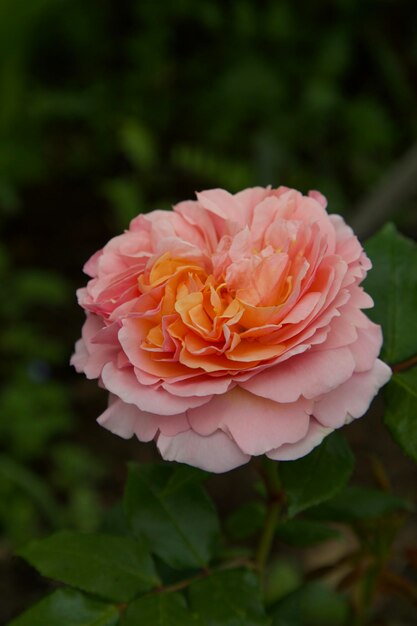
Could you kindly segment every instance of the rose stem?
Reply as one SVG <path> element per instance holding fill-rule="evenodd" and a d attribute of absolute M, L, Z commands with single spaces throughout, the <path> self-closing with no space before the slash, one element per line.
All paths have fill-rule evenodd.
<path fill-rule="evenodd" d="M 281 485 L 278 473 L 278 462 L 269 460 L 265 457 L 262 461 L 261 473 L 267 490 L 268 498 L 268 510 L 263 529 L 258 546 L 256 557 L 256 563 L 259 570 L 262 573 L 265 567 L 273 542 L 279 515 L 280 506 L 282 501 L 282 492 Z"/>

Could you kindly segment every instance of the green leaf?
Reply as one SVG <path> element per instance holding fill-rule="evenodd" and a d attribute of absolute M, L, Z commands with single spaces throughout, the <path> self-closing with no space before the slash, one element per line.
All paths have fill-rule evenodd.
<path fill-rule="evenodd" d="M 209 563 L 219 531 L 218 519 L 213 504 L 199 482 L 204 474 L 191 468 L 161 464 L 140 465 L 131 465 L 124 500 L 126 513 L 134 535 L 145 538 L 151 550 L 170 566 L 178 569 L 204 567 Z"/>
<path fill-rule="evenodd" d="M 301 586 L 302 582 L 302 577 L 299 566 L 290 561 L 279 558 L 269 563 L 264 576 L 263 587 L 263 596 L 266 606 L 274 604 L 280 599 Z"/>
<path fill-rule="evenodd" d="M 128 602 L 138 593 L 148 591 L 159 584 L 151 557 L 145 548 L 133 539 L 101 534 L 86 534 L 67 531 L 63 531 L 41 540 L 32 542 L 19 551 L 19 554 L 45 576 L 59 581 L 110 600 L 121 602 Z"/>
<path fill-rule="evenodd" d="M 28 498 L 32 499 L 48 521 L 55 526 L 60 524 L 62 520 L 61 512 L 48 488 L 48 485 L 41 480 L 36 474 L 14 460 L 5 455 L 0 454 L 0 481 L 4 479 L 12 484 L 14 489 L 18 488 L 22 490 Z"/>
<path fill-rule="evenodd" d="M 217 572 L 200 581 L 193 583 L 189 589 L 190 607 L 203 618 L 205 625 L 210 626 L 263 626 L 270 623 L 265 614 L 262 602 L 258 578 L 252 571 L 240 569 Z"/>
<path fill-rule="evenodd" d="M 417 366 L 405 372 L 399 373 L 394 375 L 385 391 L 386 405 L 386 409 L 384 417 L 384 421 L 394 438 L 405 452 L 417 462 Z"/>
<path fill-rule="evenodd" d="M 122 228 L 127 228 L 130 221 L 140 213 L 143 212 L 144 204 L 140 189 L 135 182 L 125 178 L 117 178 L 107 181 L 103 186 L 103 192 L 111 204 L 114 211 L 118 226 Z"/>
<path fill-rule="evenodd" d="M 254 501 L 245 504 L 230 514 L 226 520 L 225 528 L 228 534 L 232 539 L 238 540 L 248 538 L 262 528 L 265 520 L 267 509 L 265 503 Z"/>
<path fill-rule="evenodd" d="M 280 523 L 276 533 L 280 540 L 289 545 L 304 547 L 317 544 L 340 536 L 340 533 L 336 530 L 320 523 L 313 521 L 301 519 L 293 519 Z"/>
<path fill-rule="evenodd" d="M 116 607 L 88 597 L 78 591 L 70 589 L 59 589 L 30 608 L 11 622 L 7 626 L 116 626 L 119 622 L 119 613 Z"/>
<path fill-rule="evenodd" d="M 283 598 L 272 610 L 272 626 L 344 626 L 348 624 L 349 612 L 349 607 L 346 598 L 325 586 L 319 582 L 311 582 Z"/>
<path fill-rule="evenodd" d="M 310 510 L 308 515 L 317 519 L 321 519 L 344 522 L 352 522 L 358 520 L 374 519 L 402 510 L 409 510 L 412 504 L 404 499 L 383 491 L 356 486 L 347 486 L 332 499 Z"/>
<path fill-rule="evenodd" d="M 122 626 L 137 626 L 141 625 L 148 626 L 196 626 L 200 623 L 198 617 L 193 615 L 186 606 L 184 597 L 178 593 L 157 593 L 139 599 L 133 602 L 127 609 L 122 622 Z"/>
<path fill-rule="evenodd" d="M 139 169 L 149 169 L 155 164 L 156 156 L 156 148 L 154 139 L 149 129 L 135 120 L 132 119 L 125 122 L 121 129 L 120 136 L 121 144 L 124 152 L 134 166 Z"/>
<path fill-rule="evenodd" d="M 370 272 L 364 284 L 365 290 L 374 298 L 375 308 L 369 310 L 369 316 L 376 322 L 382 325 L 384 336 L 384 341 L 382 357 L 390 363 L 396 363 L 407 359 L 417 354 L 417 336 L 415 318 L 417 307 L 417 244 L 398 233 L 394 225 L 388 224 L 369 240 L 365 247 L 374 267 Z"/>
<path fill-rule="evenodd" d="M 354 457 L 344 437 L 337 431 L 326 437 L 322 444 L 305 457 L 294 461 L 287 461 L 281 465 L 281 475 L 283 486 L 287 496 L 289 505 L 288 514 L 291 517 L 303 510 L 330 498 L 346 484 L 352 472 L 354 465 Z"/>

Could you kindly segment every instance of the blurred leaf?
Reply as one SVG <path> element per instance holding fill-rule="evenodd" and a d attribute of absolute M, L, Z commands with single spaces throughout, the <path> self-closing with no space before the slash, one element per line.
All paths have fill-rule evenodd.
<path fill-rule="evenodd" d="M 30 608 L 11 622 L 7 626 L 116 626 L 119 621 L 119 614 L 116 607 L 88 597 L 77 591 L 69 589 L 59 589 Z"/>
<path fill-rule="evenodd" d="M 67 502 L 65 510 L 67 524 L 77 530 L 85 532 L 93 532 L 97 530 L 100 522 L 101 506 L 98 493 L 91 486 L 76 483 L 71 481 L 66 485 L 68 494 L 67 498 Z"/>
<path fill-rule="evenodd" d="M 122 503 L 118 502 L 109 509 L 104 512 L 100 529 L 101 533 L 119 536 L 124 536 L 129 534 L 129 527 L 124 508 Z"/>
<path fill-rule="evenodd" d="M 126 155 L 137 169 L 148 169 L 154 166 L 156 158 L 156 148 L 154 139 L 149 129 L 135 120 L 128 120 L 123 126 L 121 130 L 121 144 Z"/>
<path fill-rule="evenodd" d="M 203 148 L 195 146 L 179 145 L 172 150 L 172 161 L 175 166 L 183 170 L 196 176 L 201 180 L 211 181 L 217 185 L 220 185 L 231 191 L 236 191 L 251 184 L 252 180 L 252 175 L 250 170 L 247 165 L 234 159 L 229 159 L 221 155 L 216 155 Z"/>
<path fill-rule="evenodd" d="M 265 626 L 270 623 L 265 614 L 261 599 L 258 576 L 248 570 L 239 569 L 218 572 L 192 584 L 189 588 L 190 607 L 202 617 L 206 626 Z"/>
<path fill-rule="evenodd" d="M 231 538 L 239 540 L 244 539 L 253 535 L 262 528 L 266 515 L 267 509 L 266 504 L 256 501 L 245 504 L 230 514 L 226 520 L 225 527 L 228 534 Z"/>
<path fill-rule="evenodd" d="M 333 498 L 314 508 L 309 510 L 308 515 L 316 519 L 320 519 L 344 522 L 376 518 L 391 514 L 398 511 L 403 511 L 410 510 L 411 503 L 404 499 L 386 492 L 364 487 L 356 486 L 347 486 Z"/>
<path fill-rule="evenodd" d="M 68 299 L 69 291 L 68 286 L 64 279 L 60 276 L 51 272 L 45 272 L 33 269 L 26 269 L 18 273 L 14 280 L 14 284 L 16 295 L 20 305 L 25 306 L 32 304 L 40 304 L 48 308 L 54 305 L 65 304 Z"/>
<path fill-rule="evenodd" d="M 130 465 L 125 497 L 125 509 L 132 529 L 136 536 L 145 538 L 152 551 L 174 568 L 205 567 L 210 560 L 219 530 L 218 520 L 213 504 L 202 487 L 197 483 L 201 478 L 201 473 L 185 466 L 176 466 L 159 464 L 149 465 Z"/>
<path fill-rule="evenodd" d="M 311 582 L 282 599 L 272 610 L 272 626 L 347 626 L 349 617 L 349 606 L 346 598 L 318 582 Z"/>
<path fill-rule="evenodd" d="M 417 367 L 414 367 L 407 371 L 395 374 L 385 390 L 386 406 L 384 421 L 394 438 L 406 454 L 407 454 L 417 462 Z"/>
<path fill-rule="evenodd" d="M 281 465 L 281 476 L 284 488 L 289 502 L 288 515 L 292 517 L 303 510 L 330 498 L 346 484 L 353 470 L 354 464 L 354 457 L 345 439 L 339 432 L 335 431 L 324 439 L 320 446 L 301 459 L 286 462 Z"/>
<path fill-rule="evenodd" d="M 43 456 L 48 443 L 57 435 L 70 432 L 71 426 L 71 416 L 69 412 L 68 399 L 65 388 L 53 382 L 34 383 L 27 380 L 11 381 L 0 395 L 0 409 L 2 414 L 6 419 L 0 420 L 0 431 L 3 441 L 7 442 L 15 457 L 26 460 Z"/>
<path fill-rule="evenodd" d="M 198 618 L 192 615 L 187 608 L 183 596 L 178 593 L 157 593 L 159 594 L 149 595 L 134 601 L 127 609 L 122 620 L 122 626 L 138 626 L 142 624 L 148 626 L 198 626 L 199 622 Z"/>
<path fill-rule="evenodd" d="M 414 242 L 397 232 L 393 224 L 388 224 L 369 240 L 365 247 L 374 267 L 368 276 L 364 284 L 365 289 L 373 298 L 375 302 L 375 308 L 369 310 L 369 316 L 376 322 L 382 325 L 384 336 L 382 358 L 392 364 L 405 360 L 417 354 L 417 334 L 415 322 L 415 316 L 417 308 L 417 246 Z"/>
<path fill-rule="evenodd" d="M 108 181 L 103 185 L 103 189 L 106 196 L 111 204 L 115 214 L 117 225 L 123 228 L 127 228 L 131 220 L 144 210 L 143 199 L 137 184 L 128 179 L 119 178 Z"/>
<path fill-rule="evenodd" d="M 301 519 L 294 519 L 285 521 L 278 525 L 276 533 L 280 540 L 289 545 L 304 547 L 321 543 L 339 537 L 340 533 L 334 529 L 317 522 Z"/>
<path fill-rule="evenodd" d="M 56 467 L 57 475 L 53 483 L 62 487 L 67 486 L 69 482 L 73 482 L 78 485 L 81 484 L 85 486 L 92 483 L 103 476 L 105 470 L 97 456 L 91 451 L 73 443 L 68 441 L 56 443 L 52 451 L 52 457 Z"/>
<path fill-rule="evenodd" d="M 19 200 L 17 195 L 16 190 L 10 182 L 5 181 L 0 178 L 0 216 L 3 214 L 11 214 L 15 213 L 19 206 Z"/>
<path fill-rule="evenodd" d="M 265 602 L 267 606 L 276 603 L 278 600 L 292 592 L 300 586 L 302 582 L 302 577 L 298 567 L 289 561 L 280 558 L 270 563 L 267 567 L 265 575 L 263 593 Z"/>
<path fill-rule="evenodd" d="M 122 602 L 127 602 L 140 592 L 147 591 L 159 584 L 152 560 L 144 546 L 131 539 L 99 534 L 84 534 L 67 531 L 62 531 L 42 540 L 33 542 L 21 549 L 18 554 L 30 563 L 43 575 L 107 599 Z"/>
<path fill-rule="evenodd" d="M 31 471 L 5 455 L 0 455 L 0 481 L 7 481 L 13 486 L 13 490 L 17 488 L 22 490 L 27 498 L 33 500 L 39 510 L 53 526 L 59 525 L 61 520 L 61 513 L 46 483 L 39 478 Z"/>

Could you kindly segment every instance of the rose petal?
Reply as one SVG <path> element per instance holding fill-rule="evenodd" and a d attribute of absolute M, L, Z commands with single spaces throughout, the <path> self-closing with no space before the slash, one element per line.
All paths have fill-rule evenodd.
<path fill-rule="evenodd" d="M 364 372 L 355 373 L 349 380 L 324 396 L 317 401 L 314 406 L 314 416 L 322 425 L 333 428 L 337 428 L 349 421 L 349 416 L 352 418 L 360 418 L 367 410 L 372 400 L 382 386 L 387 383 L 391 375 L 391 369 L 384 363 L 378 359 L 371 370 Z"/>
<path fill-rule="evenodd" d="M 254 394 L 281 403 L 294 402 L 301 396 L 308 398 L 313 398 L 325 393 L 338 386 L 350 378 L 354 370 L 355 362 L 349 348 L 339 348 L 332 350 L 321 350 L 307 352 L 291 358 L 283 363 L 267 369 L 245 382 L 241 382 L 240 386 Z"/>
<path fill-rule="evenodd" d="M 282 461 L 286 461 L 295 460 L 308 454 L 323 441 L 326 436 L 331 433 L 333 429 L 324 427 L 312 418 L 309 425 L 308 431 L 304 438 L 293 444 L 285 444 L 275 449 L 268 452 L 267 456 L 273 460 Z"/>
<path fill-rule="evenodd" d="M 358 329 L 358 338 L 356 342 L 352 343 L 349 347 L 355 361 L 355 372 L 361 372 L 369 370 L 372 368 L 379 354 L 382 343 L 382 332 L 381 327 L 369 321 L 369 327 L 366 329 Z"/>
<path fill-rule="evenodd" d="M 297 402 L 283 405 L 254 395 L 237 387 L 222 396 L 214 396 L 210 402 L 201 407 L 188 410 L 187 415 L 192 428 L 198 433 L 205 436 L 210 435 L 218 429 L 230 434 L 244 453 L 258 455 L 285 443 L 297 441 L 305 436 L 309 423 L 309 416 L 308 411 L 313 407 L 311 403 L 303 399 Z"/>
<path fill-rule="evenodd" d="M 218 430 L 209 436 L 202 436 L 190 430 L 173 437 L 168 437 L 161 434 L 158 438 L 157 443 L 158 449 L 165 460 L 186 463 L 210 472 L 219 473 L 229 471 L 250 461 L 250 456 L 243 453 L 232 439 L 222 432 Z"/>
<path fill-rule="evenodd" d="M 139 382 L 134 373 L 132 368 L 118 369 L 113 363 L 109 363 L 103 368 L 102 375 L 102 380 L 105 387 L 112 393 L 116 395 L 125 402 L 129 404 L 133 404 L 142 410 L 163 415 L 173 415 L 181 413 L 190 408 L 196 407 L 208 402 L 212 396 L 200 397 L 181 397 L 172 395 L 162 388 L 158 389 L 143 385 Z"/>

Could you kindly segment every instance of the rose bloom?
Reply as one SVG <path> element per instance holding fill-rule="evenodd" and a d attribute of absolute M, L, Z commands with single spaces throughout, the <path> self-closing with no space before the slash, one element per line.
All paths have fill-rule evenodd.
<path fill-rule="evenodd" d="M 389 380 L 391 369 L 377 358 L 382 344 L 381 329 L 361 311 L 374 303 L 360 285 L 371 265 L 356 236 L 340 216 L 326 213 L 326 199 L 316 190 L 307 196 L 286 187 L 275 189 L 257 187 L 232 195 L 221 188 L 197 193 L 197 200 L 178 203 L 171 212 L 158 210 L 134 218 L 126 232 L 112 239 L 86 263 L 84 270 L 92 279 L 77 294 L 87 317 L 71 363 L 89 378 L 98 378 L 102 387 L 110 391 L 109 405 L 97 422 L 123 439 L 136 435 L 140 441 L 155 440 L 162 457 L 221 473 L 248 462 L 251 457 L 265 454 L 273 460 L 293 460 L 308 454 L 328 434 L 364 414 L 377 391 Z"/>

